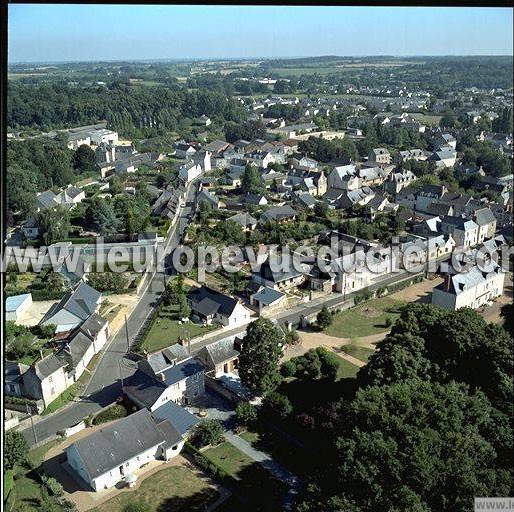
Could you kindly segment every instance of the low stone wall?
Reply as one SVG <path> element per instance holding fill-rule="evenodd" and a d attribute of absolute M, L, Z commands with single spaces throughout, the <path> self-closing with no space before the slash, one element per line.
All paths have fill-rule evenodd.
<path fill-rule="evenodd" d="M 205 386 L 232 402 L 239 402 L 240 400 L 235 393 L 232 392 L 223 386 L 215 379 L 206 375 L 205 376 Z"/>

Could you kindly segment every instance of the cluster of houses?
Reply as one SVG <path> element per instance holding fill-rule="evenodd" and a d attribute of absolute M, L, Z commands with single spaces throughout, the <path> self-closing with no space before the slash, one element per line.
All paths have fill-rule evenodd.
<path fill-rule="evenodd" d="M 4 388 L 6 395 L 25 396 L 40 402 L 45 408 L 81 377 L 95 354 L 99 353 L 104 346 L 109 335 L 108 321 L 99 314 L 102 294 L 84 282 L 80 282 L 57 303 L 52 306 L 40 321 L 40 326 L 51 326 L 54 333 L 49 343 L 50 347 L 49 354 L 45 355 L 41 352 L 40 356 L 30 365 L 15 361 L 6 361 Z M 25 296 L 9 297 L 9 302 L 17 305 L 26 304 L 26 299 L 19 300 Z M 19 315 L 19 305 L 15 314 Z"/>

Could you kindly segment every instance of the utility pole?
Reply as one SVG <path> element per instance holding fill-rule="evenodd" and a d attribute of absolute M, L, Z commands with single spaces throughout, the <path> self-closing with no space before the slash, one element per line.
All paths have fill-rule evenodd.
<path fill-rule="evenodd" d="M 26 407 L 27 413 L 30 415 L 31 421 L 32 430 L 35 444 L 37 444 L 37 436 L 36 431 L 34 425 L 33 416 L 32 411 L 29 411 L 29 405 L 27 402 Z"/>
<path fill-rule="evenodd" d="M 130 346 L 128 330 L 127 316 L 125 313 L 125 330 L 126 334 L 127 348 L 127 353 L 131 352 L 130 351 Z"/>
<path fill-rule="evenodd" d="M 122 372 L 122 367 L 121 369 L 122 363 L 122 359 L 120 359 L 118 360 L 120 375 L 120 379 L 122 390 L 123 392 L 123 385 L 124 387 Z"/>

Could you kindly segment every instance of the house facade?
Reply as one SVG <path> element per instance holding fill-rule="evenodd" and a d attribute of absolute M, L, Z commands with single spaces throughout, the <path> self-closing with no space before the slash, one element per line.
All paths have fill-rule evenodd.
<path fill-rule="evenodd" d="M 65 450 L 67 462 L 84 483 L 96 491 L 112 488 L 133 472 L 153 460 L 163 460 L 168 461 L 180 453 L 184 443 L 182 435 L 166 420 L 158 420 L 147 409 L 143 409 L 91 434 L 71 444 Z"/>

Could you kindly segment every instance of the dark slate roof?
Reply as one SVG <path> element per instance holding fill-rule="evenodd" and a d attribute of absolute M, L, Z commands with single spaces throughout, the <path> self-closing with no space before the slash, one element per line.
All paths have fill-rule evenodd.
<path fill-rule="evenodd" d="M 187 296 L 192 304 L 192 308 L 194 311 L 206 316 L 216 313 L 226 316 L 230 316 L 232 313 L 238 302 L 235 298 L 228 296 L 205 286 L 200 287 L 202 288 L 194 288 L 188 292 Z"/>
<path fill-rule="evenodd" d="M 78 365 L 83 358 L 85 354 L 92 344 L 92 339 L 87 336 L 79 330 L 73 337 L 70 341 L 66 343 L 62 350 L 55 354 L 62 359 L 66 360 L 70 359 L 74 368 Z"/>
<path fill-rule="evenodd" d="M 82 460 L 84 466 L 91 478 L 99 476 L 121 465 L 126 461 L 151 448 L 167 441 L 163 433 L 164 428 L 159 429 L 150 412 L 146 409 L 142 409 L 137 412 L 118 421 L 111 425 L 73 443 Z"/>
<path fill-rule="evenodd" d="M 152 411 L 156 418 L 169 421 L 178 432 L 182 435 L 186 434 L 191 428 L 198 424 L 200 420 L 184 408 L 172 401 L 169 401 Z"/>
<path fill-rule="evenodd" d="M 490 208 L 481 208 L 483 209 L 476 210 L 475 213 L 476 219 L 475 217 L 475 222 L 480 226 L 482 226 L 495 222 L 496 219 Z"/>
<path fill-rule="evenodd" d="M 132 397 L 146 406 L 149 407 L 153 406 L 160 397 L 167 387 L 163 382 L 159 381 L 143 372 L 138 369 L 133 375 L 126 379 L 124 381 L 123 391 L 130 397 Z"/>
<path fill-rule="evenodd" d="M 301 272 L 297 271 L 294 266 L 288 271 L 272 271 L 270 264 L 268 259 L 263 263 L 262 263 L 257 274 L 268 281 L 273 281 L 271 282 L 277 283 L 300 276 Z"/>
<path fill-rule="evenodd" d="M 183 440 L 181 433 L 173 426 L 171 422 L 167 420 L 162 420 L 164 421 L 156 422 L 158 430 L 160 431 L 165 441 L 163 445 L 164 449 L 165 448 L 173 447 Z"/>
<path fill-rule="evenodd" d="M 89 336 L 95 338 L 98 334 L 104 327 L 108 322 L 105 318 L 94 312 L 89 318 L 84 321 L 80 327 L 80 330 Z"/>
<path fill-rule="evenodd" d="M 206 346 L 201 349 L 210 369 L 213 369 L 217 365 L 233 359 L 239 356 L 239 351 L 234 349 L 234 341 L 230 338 L 217 341 Z"/>
<path fill-rule="evenodd" d="M 81 281 L 73 291 L 67 293 L 61 300 L 56 307 L 51 309 L 41 322 L 45 321 L 59 311 L 64 309 L 82 320 L 88 319 L 95 311 L 97 307 L 97 303 L 101 297 L 102 294 L 90 286 Z M 53 314 L 49 315 L 50 311 Z"/>
<path fill-rule="evenodd" d="M 192 358 L 175 365 L 162 372 L 162 374 L 164 377 L 164 383 L 168 386 L 175 384 L 187 378 L 197 374 L 203 372 L 203 366 L 200 361 L 194 358 Z"/>
<path fill-rule="evenodd" d="M 257 224 L 257 221 L 254 217 L 247 213 L 239 213 L 227 219 L 228 220 L 235 222 L 240 225 L 244 227 Z"/>
<path fill-rule="evenodd" d="M 288 205 L 283 205 L 285 206 L 271 208 L 263 213 L 260 219 L 264 221 L 275 220 L 282 220 L 291 218 L 297 215 L 297 213 L 292 207 Z"/>
<path fill-rule="evenodd" d="M 66 366 L 67 363 L 58 357 L 54 354 L 50 354 L 50 355 L 40 360 L 35 363 L 35 372 L 37 377 L 41 380 L 43 380 L 54 373 L 61 368 Z"/>

